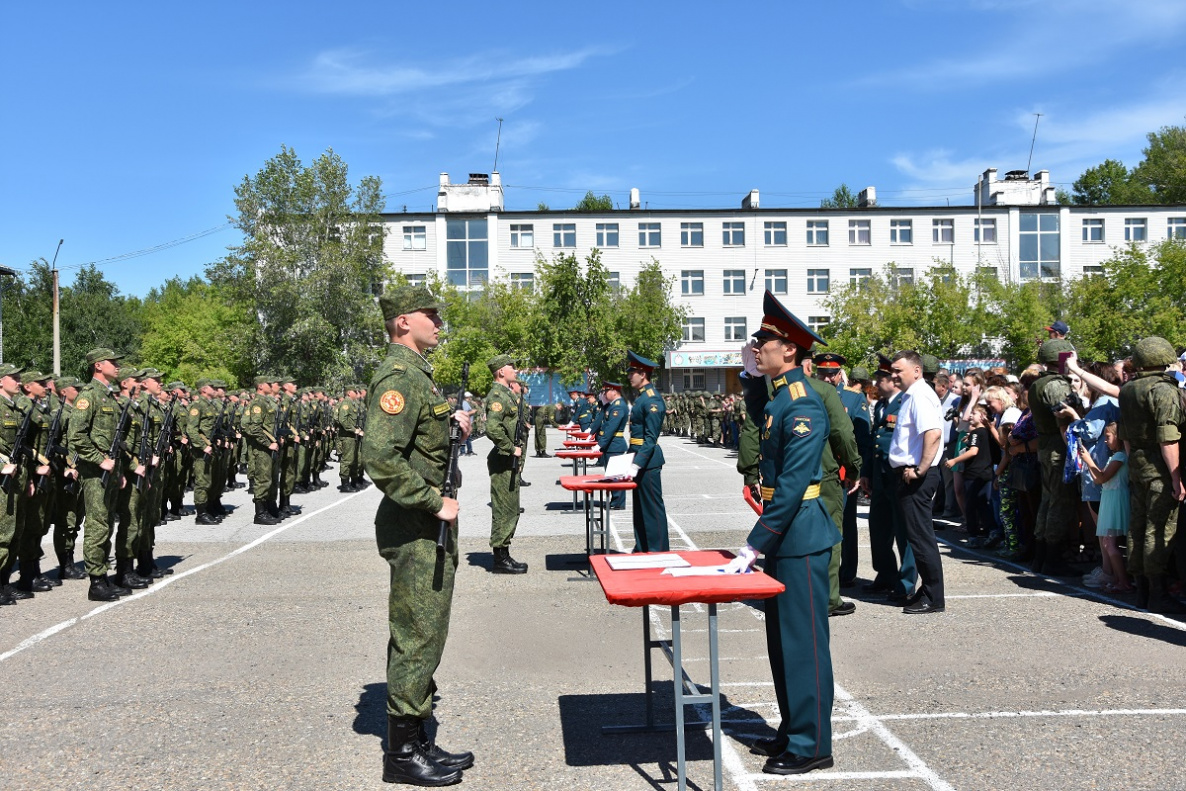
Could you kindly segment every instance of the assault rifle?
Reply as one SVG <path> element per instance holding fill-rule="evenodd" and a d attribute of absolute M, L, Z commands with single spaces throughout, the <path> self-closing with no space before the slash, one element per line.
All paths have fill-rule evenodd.
<path fill-rule="evenodd" d="M 463 444 L 461 425 L 454 420 L 450 427 L 450 456 L 444 481 L 441 487 L 441 496 L 449 498 L 456 498 L 460 474 L 458 467 L 458 462 Z M 438 552 L 442 554 L 446 551 L 451 522 L 441 519 L 439 523 L 437 543 Z M 460 393 L 464 394 L 467 390 L 469 370 L 469 362 L 462 365 Z"/>
<path fill-rule="evenodd" d="M 281 476 L 283 466 L 285 446 L 284 441 L 284 435 L 287 431 L 287 418 L 288 408 L 281 402 L 277 410 L 274 425 L 273 435 L 277 444 L 277 449 L 271 452 L 272 466 L 272 478 L 273 486 L 278 492 Z"/>
<path fill-rule="evenodd" d="M 144 405 L 144 413 L 141 425 L 141 435 L 137 455 L 145 471 L 138 479 L 136 483 L 137 491 L 142 493 L 148 486 L 148 482 L 151 475 L 152 460 L 149 454 L 153 449 L 149 442 L 149 436 L 151 432 L 152 422 L 149 403 L 146 401 Z"/>
<path fill-rule="evenodd" d="M 50 489 L 54 472 L 62 472 L 67 448 L 62 445 L 62 439 L 66 428 L 62 419 L 66 401 L 62 397 L 59 408 L 52 421 L 47 439 L 46 452 L 51 468 L 50 473 L 39 477 L 37 488 L 37 493 L 45 493 Z"/>
<path fill-rule="evenodd" d="M 117 476 L 121 474 L 120 468 L 120 454 L 123 449 L 125 437 L 130 425 L 130 410 L 133 399 L 127 398 L 117 421 L 111 445 L 106 456 L 116 463 L 111 470 L 104 470 L 101 477 L 101 485 L 106 493 L 113 471 Z"/>
<path fill-rule="evenodd" d="M 514 446 L 520 449 L 521 453 L 525 453 L 527 437 L 527 426 L 524 420 L 524 406 L 526 398 L 526 393 L 521 393 L 519 398 L 514 439 Z M 512 476 L 510 482 L 510 491 L 515 491 L 519 474 L 522 467 L 522 455 L 513 457 Z"/>
<path fill-rule="evenodd" d="M 31 453 L 31 448 L 27 447 L 33 412 L 37 405 L 31 403 L 30 408 L 26 411 L 15 436 L 12 452 L 8 462 L 17 466 L 12 473 L 0 477 L 0 489 L 6 494 L 11 494 L 16 483 L 20 477 L 20 467 L 23 457 Z"/>
<path fill-rule="evenodd" d="M 356 428 L 365 431 L 365 427 L 367 415 L 367 403 L 365 397 L 361 402 L 361 409 L 356 419 Z M 356 433 L 354 437 L 355 445 L 354 458 L 361 460 L 361 450 L 362 436 Z M 467 372 L 462 379 L 468 379 Z"/>
<path fill-rule="evenodd" d="M 175 412 L 176 400 L 170 402 L 169 406 L 161 423 L 161 427 L 153 453 L 154 457 L 162 461 L 171 448 L 176 417 Z"/>

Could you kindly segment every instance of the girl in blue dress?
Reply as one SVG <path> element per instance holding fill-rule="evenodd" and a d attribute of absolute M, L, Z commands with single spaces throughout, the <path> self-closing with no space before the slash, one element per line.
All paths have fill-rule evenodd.
<path fill-rule="evenodd" d="M 1127 456 L 1118 437 L 1117 424 L 1111 421 L 1103 430 L 1103 439 L 1111 453 L 1103 470 L 1098 466 L 1087 449 L 1081 445 L 1079 449 L 1080 457 L 1095 483 L 1101 486 L 1101 496 L 1097 527 L 1097 535 L 1101 549 L 1102 580 L 1106 582 L 1105 588 L 1110 592 L 1122 593 L 1134 590 L 1128 578 L 1116 541 L 1128 535 L 1129 519 L 1129 496 Z"/>

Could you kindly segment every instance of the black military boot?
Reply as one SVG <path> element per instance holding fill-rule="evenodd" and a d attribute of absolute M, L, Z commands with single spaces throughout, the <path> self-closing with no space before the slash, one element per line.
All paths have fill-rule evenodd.
<path fill-rule="evenodd" d="M 90 576 L 90 587 L 88 593 L 88 600 L 95 601 L 107 602 L 117 600 L 120 596 L 109 584 L 105 576 Z"/>
<path fill-rule="evenodd" d="M 343 478 L 341 484 L 337 487 L 340 492 L 347 493 L 352 493 L 358 491 L 348 480 Z"/>
<path fill-rule="evenodd" d="M 1047 555 L 1047 545 L 1045 541 L 1040 539 L 1035 539 L 1034 544 L 1034 552 L 1031 566 L 1031 570 L 1035 573 L 1041 573 L 1045 564 Z"/>
<path fill-rule="evenodd" d="M 0 585 L 0 606 L 16 605 L 16 599 L 4 589 L 4 587 Z"/>
<path fill-rule="evenodd" d="M 383 781 L 389 783 L 400 783 L 425 787 L 433 787 L 451 785 L 460 782 L 462 778 L 462 770 L 446 768 L 428 756 L 420 745 L 419 736 L 421 721 L 417 718 L 388 715 L 388 748 L 384 759 Z"/>
<path fill-rule="evenodd" d="M 280 514 L 285 517 L 299 514 L 299 509 L 293 507 L 291 504 L 289 495 L 281 495 L 280 502 Z"/>
<path fill-rule="evenodd" d="M 196 505 L 196 510 L 197 516 L 195 522 L 196 525 L 213 526 L 219 524 L 218 520 L 209 513 L 207 512 L 205 504 Z"/>
<path fill-rule="evenodd" d="M 1149 577 L 1145 575 L 1136 577 L 1137 587 L 1137 597 L 1136 606 L 1140 609 L 1148 609 L 1150 604 L 1151 596 L 1151 586 Z"/>
<path fill-rule="evenodd" d="M 278 503 L 279 496 L 277 495 L 276 499 L 270 499 L 266 501 L 267 509 L 270 515 L 278 520 L 283 518 L 281 511 L 277 503 Z"/>
<path fill-rule="evenodd" d="M 527 572 L 527 564 L 515 561 L 509 554 L 509 548 L 505 547 L 494 547 L 493 552 L 494 560 L 492 568 L 492 572 L 496 574 L 522 574 Z"/>
<path fill-rule="evenodd" d="M 86 574 L 75 565 L 75 561 L 73 556 L 73 552 L 62 552 L 57 554 L 59 562 L 59 578 L 75 580 L 86 578 Z"/>
<path fill-rule="evenodd" d="M 132 590 L 119 584 L 115 577 L 105 577 L 107 586 L 119 597 L 131 595 Z"/>
<path fill-rule="evenodd" d="M 140 551 L 136 559 L 135 568 L 135 573 L 140 577 L 152 582 L 161 578 L 165 575 L 157 569 L 150 549 Z"/>
<path fill-rule="evenodd" d="M 135 590 L 149 587 L 151 581 L 140 576 L 132 570 L 133 563 L 133 559 L 129 558 L 121 559 L 117 558 L 116 569 L 116 584 L 121 587 Z"/>
<path fill-rule="evenodd" d="M 420 720 L 418 740 L 420 748 L 428 757 L 447 769 L 455 769 L 464 770 L 470 768 L 474 765 L 474 756 L 472 752 L 468 751 L 453 753 L 448 752 L 435 743 L 434 739 L 429 738 L 424 720 Z"/>
<path fill-rule="evenodd" d="M 34 594 L 30 591 L 24 591 L 11 584 L 11 568 L 0 573 L 0 590 L 4 591 L 7 595 L 15 600 L 21 600 L 34 598 Z"/>
<path fill-rule="evenodd" d="M 270 526 L 279 524 L 281 520 L 272 516 L 269 512 L 267 502 L 258 499 L 255 503 L 255 513 L 254 524 Z"/>
<path fill-rule="evenodd" d="M 17 584 L 17 588 L 23 591 L 32 593 L 43 592 L 50 592 L 54 586 L 48 580 L 41 576 L 39 563 L 37 562 L 26 564 L 21 563 L 21 569 L 20 578 Z"/>
<path fill-rule="evenodd" d="M 1186 614 L 1186 606 L 1180 601 L 1168 592 L 1168 584 L 1166 576 L 1155 576 L 1149 578 L 1149 603 L 1147 609 L 1152 612 L 1163 614 Z"/>

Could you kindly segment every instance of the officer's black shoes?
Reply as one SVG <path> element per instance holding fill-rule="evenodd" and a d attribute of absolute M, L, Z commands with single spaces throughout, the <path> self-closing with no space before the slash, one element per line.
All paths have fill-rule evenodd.
<path fill-rule="evenodd" d="M 829 617 L 842 616 L 851 614 L 855 612 L 856 606 L 854 602 L 845 600 L 842 600 L 840 604 L 829 609 Z"/>
<path fill-rule="evenodd" d="M 785 752 L 779 756 L 768 759 L 763 767 L 763 773 L 783 775 L 803 774 L 817 769 L 830 768 L 835 764 L 832 755 L 816 757 L 803 757 L 789 752 Z"/>
<path fill-rule="evenodd" d="M 424 787 L 436 787 L 456 784 L 462 780 L 462 771 L 457 768 L 446 768 L 427 755 L 420 742 L 421 721 L 414 717 L 400 717 L 388 715 L 388 748 L 385 756 L 382 780 L 388 783 L 399 783 Z"/>
<path fill-rule="evenodd" d="M 887 593 L 892 590 L 891 586 L 885 583 L 875 580 L 865 584 L 861 588 L 862 592 L 867 593 Z"/>
<path fill-rule="evenodd" d="M 526 573 L 528 569 L 528 565 L 514 560 L 509 553 L 509 548 L 505 547 L 494 547 L 493 552 L 494 560 L 492 568 L 492 572 L 496 574 L 521 574 Z"/>
<path fill-rule="evenodd" d="M 529 487 L 533 484 L 524 480 L 520 479 L 519 484 L 520 487 Z"/>
<path fill-rule="evenodd" d="M 0 588 L 0 606 L 16 605 L 16 599 L 9 594 L 1 585 Z"/>
<path fill-rule="evenodd" d="M 92 576 L 90 579 L 90 587 L 88 593 L 88 600 L 95 601 L 107 602 L 117 600 L 120 596 L 109 584 L 105 576 Z"/>
<path fill-rule="evenodd" d="M 255 501 L 255 511 L 254 524 L 261 525 L 270 526 L 279 524 L 281 520 L 274 517 L 269 513 L 267 501 Z"/>
<path fill-rule="evenodd" d="M 936 605 L 926 600 L 921 600 L 916 603 L 903 608 L 903 614 L 935 614 L 944 612 L 945 608 L 943 605 Z"/>
<path fill-rule="evenodd" d="M 784 737 L 776 737 L 771 739 L 758 739 L 751 743 L 750 748 L 750 752 L 754 754 L 773 757 L 781 755 L 786 752 L 789 740 Z"/>
<path fill-rule="evenodd" d="M 462 770 L 470 768 L 474 765 L 474 756 L 472 752 L 466 751 L 455 753 L 450 753 L 442 748 L 429 738 L 422 719 L 419 728 L 419 745 L 427 756 L 442 766 L 448 769 L 458 769 Z"/>

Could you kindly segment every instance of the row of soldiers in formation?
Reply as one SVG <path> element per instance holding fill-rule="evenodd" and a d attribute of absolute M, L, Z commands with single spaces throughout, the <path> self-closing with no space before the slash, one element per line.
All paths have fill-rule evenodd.
<path fill-rule="evenodd" d="M 217 525 L 228 512 L 221 499 L 226 491 L 242 486 L 235 474 L 247 472 L 256 506 L 256 524 L 274 524 L 297 512 L 289 497 L 327 486 L 320 478 L 335 442 L 341 462 L 341 491 L 354 492 L 365 486 L 360 455 L 361 428 L 365 420 L 365 387 L 348 384 L 344 397 L 332 397 L 323 388 L 298 389 L 291 378 L 257 376 L 255 394 L 228 392 L 225 381 L 201 378 L 194 389 L 179 381 L 165 383 L 158 369 L 116 365 L 122 358 L 110 349 L 94 349 L 86 356 L 90 381 L 0 364 L 0 497 L 0 604 L 11 604 L 61 585 L 63 580 L 90 578 L 89 598 L 109 602 L 173 572 L 154 561 L 155 528 L 182 517 L 184 492 L 192 485 L 197 525 Z M 43 574 L 41 544 L 52 528 L 58 576 Z M 76 543 L 82 531 L 85 573 L 75 565 Z M 113 542 L 115 553 L 115 577 L 107 577 Z"/>
<path fill-rule="evenodd" d="M 740 393 L 723 395 L 702 390 L 693 390 L 664 395 L 667 411 L 663 429 L 666 435 L 689 437 L 703 444 L 733 446 L 737 440 L 735 429 L 745 421 L 745 403 Z"/>

